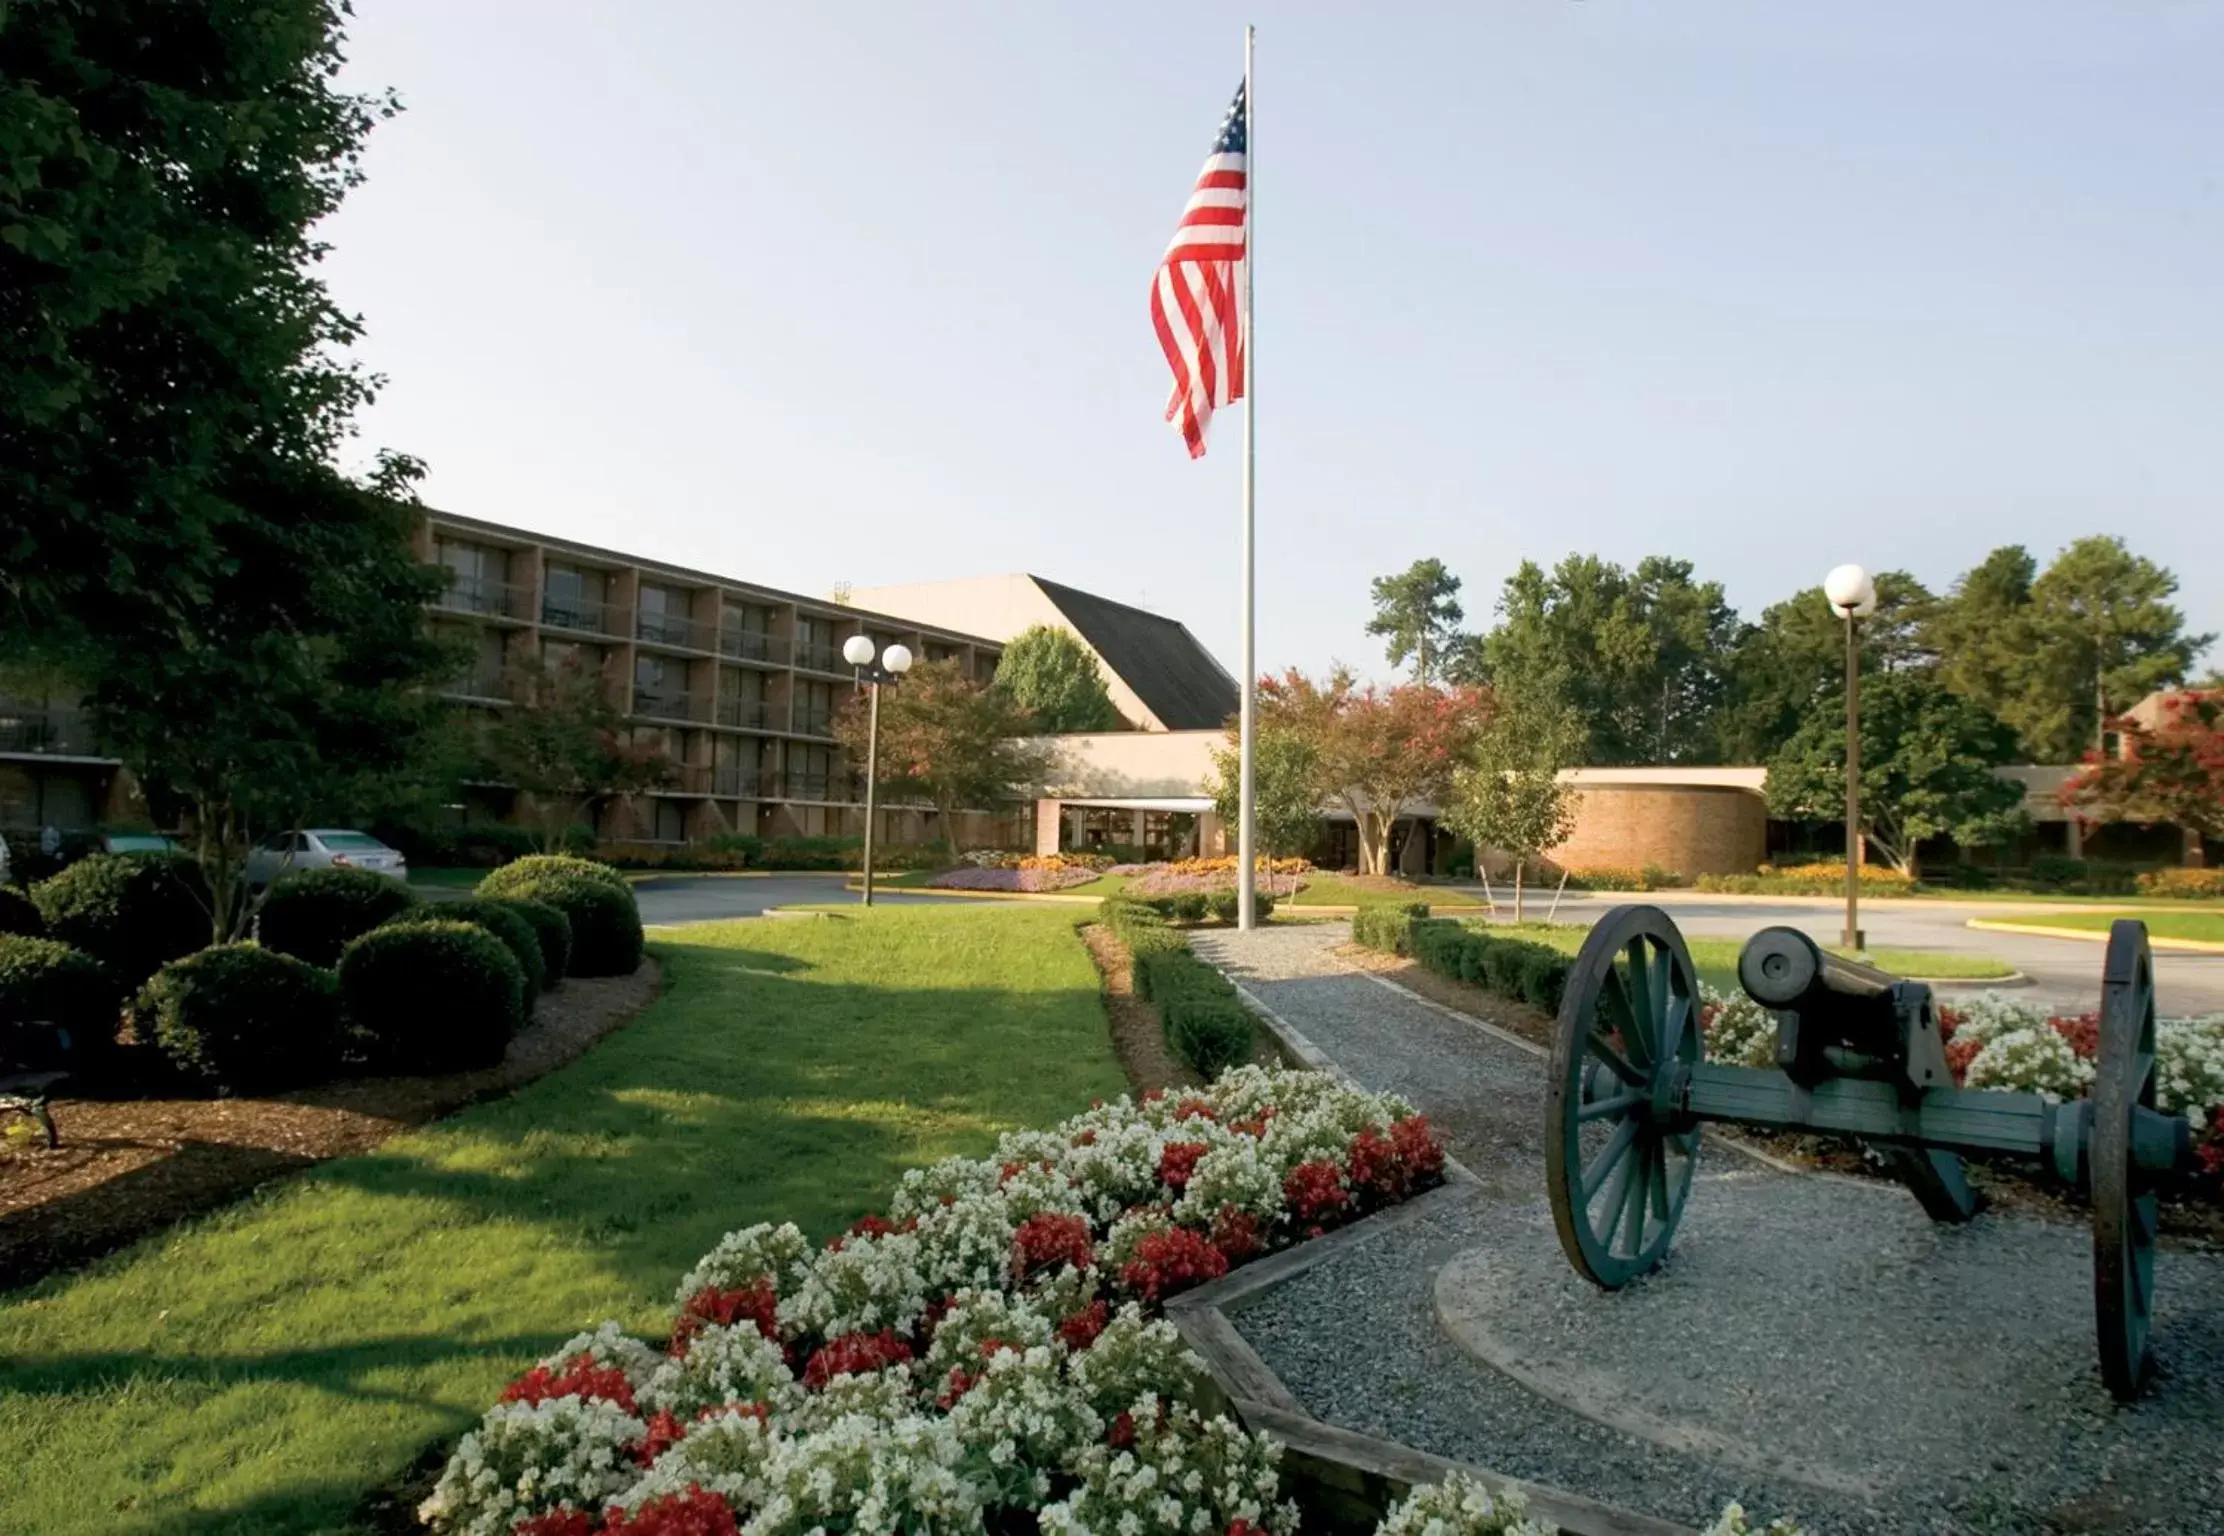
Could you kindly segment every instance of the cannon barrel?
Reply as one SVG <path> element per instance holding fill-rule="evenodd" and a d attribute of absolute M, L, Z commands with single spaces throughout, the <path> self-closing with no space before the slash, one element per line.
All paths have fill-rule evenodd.
<path fill-rule="evenodd" d="M 1873 1001 L 1889 1005 L 1891 990 L 1899 979 L 1878 969 L 1828 953 L 1803 931 L 1778 925 L 1758 931 L 1745 943 L 1738 961 L 1739 981 L 1751 998 L 1769 1008 L 1796 1011 L 1838 1011 L 1839 1007 Z"/>

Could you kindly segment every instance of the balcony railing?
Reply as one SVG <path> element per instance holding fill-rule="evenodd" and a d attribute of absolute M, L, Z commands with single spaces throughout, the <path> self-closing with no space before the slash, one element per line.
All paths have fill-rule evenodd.
<path fill-rule="evenodd" d="M 680 692 L 636 687 L 633 693 L 632 713 L 636 716 L 685 721 L 707 721 L 710 716 L 710 700 L 702 696 Z"/>
<path fill-rule="evenodd" d="M 715 720 L 721 726 L 750 729 L 764 729 L 769 718 L 766 701 L 723 696 L 718 699 Z"/>
<path fill-rule="evenodd" d="M 636 639 L 652 643 L 698 650 L 709 650 L 710 626 L 682 615 L 664 612 L 643 612 L 636 615 L 634 630 Z"/>
<path fill-rule="evenodd" d="M 436 599 L 435 606 L 441 610 L 523 620 L 531 614 L 531 593 L 528 587 L 451 571 L 449 587 Z"/>
<path fill-rule="evenodd" d="M 737 766 L 724 766 L 713 769 L 711 792 L 718 795 L 751 798 L 761 796 L 764 782 L 758 772 Z"/>
<path fill-rule="evenodd" d="M 621 638 L 624 633 L 623 611 L 613 604 L 594 600 L 544 596 L 540 610 L 542 623 L 549 626 Z"/>
<path fill-rule="evenodd" d="M 444 690 L 451 695 L 474 699 L 503 700 L 509 698 L 505 675 L 500 669 L 486 668 L 473 668 L 449 680 Z"/>
<path fill-rule="evenodd" d="M 831 711 L 799 710 L 795 711 L 793 728 L 794 732 L 809 736 L 829 739 L 833 737 Z"/>
<path fill-rule="evenodd" d="M 809 669 L 848 676 L 854 671 L 843 658 L 838 647 L 832 643 L 802 642 L 794 647 L 795 665 Z"/>
<path fill-rule="evenodd" d="M 786 638 L 761 631 L 728 627 L 719 632 L 718 651 L 729 657 L 784 665 L 790 656 L 790 643 Z"/>
<path fill-rule="evenodd" d="M 93 736 L 87 718 L 77 711 L 29 708 L 0 700 L 0 754 L 39 754 L 63 756 L 107 756 Z"/>

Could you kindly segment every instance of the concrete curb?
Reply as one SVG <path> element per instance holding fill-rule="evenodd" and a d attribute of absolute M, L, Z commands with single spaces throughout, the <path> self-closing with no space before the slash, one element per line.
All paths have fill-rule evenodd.
<path fill-rule="evenodd" d="M 2102 943 L 2108 942 L 2109 934 L 2105 931 L 2027 924 L 2015 919 L 1971 918 L 1964 925 L 1975 930 Z M 2224 954 L 2224 943 L 2150 935 L 2148 942 L 2153 949 L 2202 954 Z"/>

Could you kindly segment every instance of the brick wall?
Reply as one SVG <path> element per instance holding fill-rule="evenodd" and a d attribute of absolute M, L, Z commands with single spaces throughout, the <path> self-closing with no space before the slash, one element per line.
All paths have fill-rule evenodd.
<path fill-rule="evenodd" d="M 1647 786 L 1601 786 L 1580 790 L 1576 829 L 1567 842 L 1549 852 L 1550 860 L 1564 868 L 1656 866 L 1682 875 L 1751 873 L 1766 856 L 1766 806 L 1760 797 L 1744 789 L 1693 785 L 1651 785 Z"/>

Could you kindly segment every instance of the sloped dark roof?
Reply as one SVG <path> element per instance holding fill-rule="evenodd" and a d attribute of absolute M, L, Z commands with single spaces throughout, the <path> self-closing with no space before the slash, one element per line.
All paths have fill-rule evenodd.
<path fill-rule="evenodd" d="M 1239 709 L 1238 684 L 1180 622 L 1038 577 L 1032 578 L 1086 642 L 1169 730 L 1218 729 Z"/>

